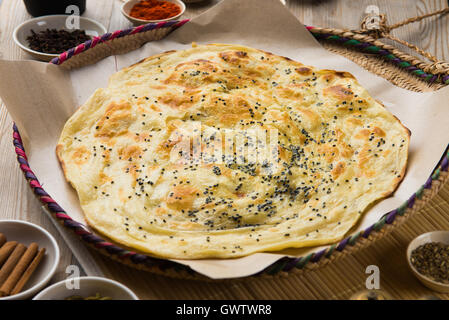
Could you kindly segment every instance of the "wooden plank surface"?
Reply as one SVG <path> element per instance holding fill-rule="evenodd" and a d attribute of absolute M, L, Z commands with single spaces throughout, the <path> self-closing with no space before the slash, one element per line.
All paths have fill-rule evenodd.
<path fill-rule="evenodd" d="M 134 270 L 93 253 L 108 276 L 127 284 L 142 298 L 153 299 L 187 299 L 191 298 L 230 299 L 272 298 L 277 299 L 319 298 L 342 299 L 349 297 L 352 293 L 363 288 L 366 276 L 364 272 L 367 265 L 376 264 L 385 269 L 381 285 L 396 298 L 416 298 L 421 295 L 430 293 L 415 280 L 408 271 L 401 256 L 404 246 L 414 234 L 437 228 L 449 228 L 447 222 L 447 212 L 441 212 L 441 220 L 426 216 L 416 217 L 419 221 L 420 228 L 410 227 L 401 233 L 394 233 L 381 240 L 378 245 L 363 250 L 365 259 L 361 262 L 353 257 L 344 258 L 339 263 L 340 270 L 351 270 L 353 277 L 349 279 L 340 277 L 337 270 L 328 267 L 299 276 L 270 280 L 256 280 L 248 282 L 225 282 L 211 283 L 170 279 Z M 66 278 L 65 269 L 69 264 L 77 264 L 70 251 L 40 208 L 40 204 L 35 198 L 28 187 L 18 166 L 12 143 L 12 120 L 3 104 L 0 105 L 0 149 L 2 153 L 0 160 L 0 202 L 2 206 L 0 213 L 0 219 L 22 219 L 39 224 L 55 235 L 61 247 L 62 256 L 60 266 L 52 282 Z M 375 4 L 386 14 L 389 23 L 394 23 L 411 17 L 443 8 L 447 6 L 447 0 L 327 0 L 286 0 L 287 7 L 306 25 L 354 29 L 358 28 L 366 5 Z M 395 36 L 412 43 L 428 51 L 442 60 L 449 60 L 449 17 L 434 17 L 417 23 L 405 26 L 392 32 Z M 22 1 L 14 0 L 2 0 L 0 7 L 0 59 L 30 59 L 12 41 L 12 31 L 16 26 L 30 17 L 26 12 Z M 102 23 L 111 31 L 129 27 L 129 23 L 120 13 L 121 0 L 88 0 L 85 16 L 92 18 Z M 185 17 L 194 17 L 221 0 L 206 0 L 200 3 L 188 5 Z M 445 188 L 432 206 L 436 210 L 448 206 L 449 188 Z"/>

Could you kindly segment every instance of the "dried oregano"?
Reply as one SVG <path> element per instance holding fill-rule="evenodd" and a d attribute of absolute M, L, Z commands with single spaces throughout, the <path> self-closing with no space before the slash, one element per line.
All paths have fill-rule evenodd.
<path fill-rule="evenodd" d="M 410 258 L 412 265 L 416 268 L 418 272 L 436 281 L 443 283 L 449 283 L 449 245 L 444 244 L 439 242 L 431 242 L 420 246 L 415 249 L 412 253 Z"/>

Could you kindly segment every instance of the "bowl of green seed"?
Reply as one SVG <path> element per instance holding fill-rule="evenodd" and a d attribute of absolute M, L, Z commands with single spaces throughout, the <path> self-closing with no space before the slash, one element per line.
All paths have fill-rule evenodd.
<path fill-rule="evenodd" d="M 411 241 L 407 249 L 407 260 L 412 273 L 426 286 L 430 289 L 435 291 L 447 293 L 449 292 L 449 231 L 433 231 L 420 235 Z"/>

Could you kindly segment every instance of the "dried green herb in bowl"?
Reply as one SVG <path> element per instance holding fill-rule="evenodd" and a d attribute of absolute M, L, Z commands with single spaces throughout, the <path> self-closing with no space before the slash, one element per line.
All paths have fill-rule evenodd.
<path fill-rule="evenodd" d="M 84 42 L 92 38 L 86 34 L 84 30 L 76 30 L 72 31 L 52 29 L 47 29 L 36 33 L 32 28 L 31 33 L 27 38 L 28 44 L 30 49 L 40 52 L 54 54 L 59 54 Z"/>
<path fill-rule="evenodd" d="M 411 263 L 419 273 L 435 281 L 445 284 L 449 284 L 449 246 L 440 242 L 429 242 L 421 245 L 412 251 L 410 258 Z"/>

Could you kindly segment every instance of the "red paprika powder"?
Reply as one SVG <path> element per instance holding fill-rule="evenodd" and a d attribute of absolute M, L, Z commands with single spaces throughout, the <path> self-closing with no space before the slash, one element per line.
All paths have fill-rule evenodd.
<path fill-rule="evenodd" d="M 169 18 L 177 15 L 181 12 L 181 8 L 177 5 L 173 3 L 167 1 L 153 0 L 144 0 L 134 5 L 131 10 L 129 15 L 135 18 L 145 20 L 160 20 Z"/>

